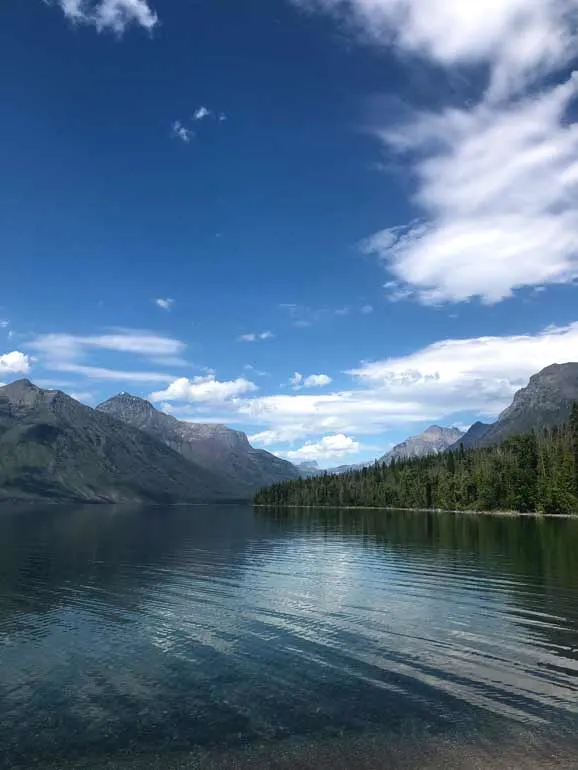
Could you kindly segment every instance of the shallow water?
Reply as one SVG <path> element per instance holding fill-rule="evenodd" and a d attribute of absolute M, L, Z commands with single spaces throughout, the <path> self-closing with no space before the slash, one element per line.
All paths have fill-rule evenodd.
<path fill-rule="evenodd" d="M 239 506 L 161 508 L 48 507 L 0 508 L 0 767 L 133 768 L 139 767 L 266 768 L 526 768 L 577 767 L 578 687 L 578 521 L 379 511 L 272 512 Z"/>

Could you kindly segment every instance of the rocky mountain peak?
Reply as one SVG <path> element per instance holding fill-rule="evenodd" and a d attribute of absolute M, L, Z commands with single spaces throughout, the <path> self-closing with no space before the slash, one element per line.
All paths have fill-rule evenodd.
<path fill-rule="evenodd" d="M 98 407 L 99 411 L 117 413 L 124 412 L 129 413 L 150 413 L 154 408 L 152 404 L 145 399 L 123 391 L 101 403 Z"/>
<path fill-rule="evenodd" d="M 38 403 L 46 399 L 47 396 L 54 396 L 58 391 L 47 391 L 40 388 L 33 384 L 30 380 L 25 378 L 14 381 L 3 387 L 0 392 L 0 397 L 4 402 L 8 402 L 13 408 L 24 409 L 34 408 Z"/>
<path fill-rule="evenodd" d="M 245 433 L 217 423 L 199 423 L 180 420 L 157 409 L 147 400 L 122 392 L 97 406 L 96 410 L 142 430 L 199 465 L 222 474 L 230 486 L 238 489 L 240 495 L 248 489 L 253 489 L 281 480 L 297 477 L 299 471 L 290 463 L 280 459 L 265 451 L 252 448 Z"/>
<path fill-rule="evenodd" d="M 420 457 L 445 451 L 463 436 L 463 432 L 459 429 L 455 427 L 448 428 L 437 425 L 430 425 L 423 433 L 409 438 L 397 445 L 391 450 L 381 457 L 377 462 L 388 464 L 393 460 L 404 459 L 414 457 Z"/>
<path fill-rule="evenodd" d="M 516 392 L 511 404 L 499 416 L 496 422 L 488 427 L 479 437 L 473 437 L 471 441 L 464 442 L 464 446 L 489 446 L 499 443 L 509 436 L 530 432 L 561 424 L 568 419 L 574 401 L 578 401 L 578 362 L 551 364 L 530 377 L 528 384 Z"/>
<path fill-rule="evenodd" d="M 545 409 L 558 408 L 558 404 L 575 400 L 578 396 L 578 363 L 570 362 L 568 363 L 550 365 L 530 377 L 528 385 L 517 391 L 511 405 L 500 414 L 498 421 L 510 418 L 521 410 L 538 408 Z"/>
<path fill-rule="evenodd" d="M 5 396 L 9 394 L 12 396 L 17 396 L 21 394 L 33 392 L 36 393 L 41 390 L 38 386 L 34 385 L 28 378 L 21 378 L 10 383 L 4 386 L 3 395 Z"/>

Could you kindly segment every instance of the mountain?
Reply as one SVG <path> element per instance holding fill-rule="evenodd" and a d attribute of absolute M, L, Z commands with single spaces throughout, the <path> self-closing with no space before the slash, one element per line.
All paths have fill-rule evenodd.
<path fill-rule="evenodd" d="M 452 445 L 449 449 L 458 449 L 462 444 L 465 450 L 466 449 L 474 448 L 480 445 L 479 443 L 484 436 L 493 425 L 478 421 L 470 426 L 467 432 Z"/>
<path fill-rule="evenodd" d="M 496 422 L 488 427 L 471 446 L 490 446 L 499 443 L 509 436 L 525 433 L 564 423 L 569 418 L 573 402 L 578 400 L 578 363 L 552 364 L 531 377 L 527 386 L 517 392 L 512 402 L 499 416 Z"/>
<path fill-rule="evenodd" d="M 391 464 L 392 460 L 397 460 L 415 457 L 421 457 L 432 454 L 436 454 L 444 451 L 454 444 L 463 436 L 463 432 L 457 428 L 447 428 L 436 425 L 432 425 L 419 435 L 411 437 L 397 445 L 377 460 L 377 464 Z"/>
<path fill-rule="evenodd" d="M 177 452 L 185 458 L 219 477 L 223 487 L 238 497 L 248 496 L 261 487 L 300 476 L 299 470 L 291 463 L 268 452 L 251 446 L 245 433 L 217 424 L 188 423 L 157 410 L 150 402 L 127 393 L 120 393 L 96 407 L 98 413 L 108 415 L 148 434 Z"/>
<path fill-rule="evenodd" d="M 317 461 L 305 461 L 300 463 L 295 466 L 298 470 L 301 477 L 309 477 L 322 474 L 324 472 L 318 465 Z"/>
<path fill-rule="evenodd" d="M 24 378 L 0 388 L 0 499 L 108 502 L 176 503 L 222 498 L 226 495 L 219 478 L 185 459 L 177 452 L 143 432 L 126 425 L 101 411 L 93 410 L 60 391 L 40 389 Z"/>
<path fill-rule="evenodd" d="M 333 467 L 327 470 L 327 473 L 334 474 L 341 474 L 356 470 L 373 465 L 374 460 L 370 462 L 360 463 L 356 464 L 344 465 Z"/>

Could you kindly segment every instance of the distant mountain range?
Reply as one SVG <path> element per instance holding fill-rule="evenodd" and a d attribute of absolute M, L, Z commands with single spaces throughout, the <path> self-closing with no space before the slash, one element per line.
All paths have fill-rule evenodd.
<path fill-rule="evenodd" d="M 369 462 L 354 464 L 346 464 L 330 468 L 322 471 L 317 464 L 308 463 L 307 468 L 303 470 L 303 464 L 298 466 L 302 476 L 312 476 L 324 473 L 341 474 L 378 464 L 390 464 L 394 460 L 406 459 L 412 457 L 420 457 L 430 454 L 436 454 L 446 450 L 465 434 L 456 427 L 448 428 L 432 425 L 426 429 L 423 433 L 413 436 L 398 444 L 382 456 Z"/>
<path fill-rule="evenodd" d="M 309 469 L 304 475 L 315 475 L 326 472 L 339 474 L 376 464 L 389 464 L 394 460 L 423 456 L 456 449 L 463 445 L 465 449 L 495 445 L 508 437 L 564 423 L 569 417 L 573 401 L 578 401 L 578 363 L 552 364 L 531 377 L 528 385 L 515 394 L 512 404 L 501 413 L 495 423 L 476 422 L 464 433 L 457 428 L 446 428 L 433 424 L 421 434 L 408 438 L 374 461 L 358 464 L 337 466 L 326 471 Z"/>
<path fill-rule="evenodd" d="M 93 410 L 60 391 L 42 390 L 27 380 L 20 380 L 0 388 L 0 500 L 36 500 L 108 502 L 176 503 L 240 498 L 248 499 L 255 490 L 265 484 L 298 477 L 298 471 L 293 465 L 262 450 L 253 450 L 244 434 L 218 425 L 188 425 L 158 411 L 144 400 L 123 394 Z"/>
<path fill-rule="evenodd" d="M 184 422 L 157 410 L 146 400 L 122 392 L 93 409 L 58 391 L 40 389 L 27 380 L 20 380 L 0 388 L 0 500 L 33 500 L 111 502 L 171 503 L 251 498 L 257 489 L 282 481 L 324 473 L 314 461 L 296 466 L 269 453 L 251 446 L 245 434 L 222 425 Z M 573 401 L 578 401 L 578 362 L 549 366 L 531 377 L 528 385 L 517 392 L 512 403 L 493 424 L 475 423 L 464 435 L 458 428 L 446 428 L 435 425 L 399 444 L 374 462 L 384 463 L 456 449 L 496 445 L 509 436 L 563 423 L 568 419 Z M 342 473 L 364 465 L 342 465 L 328 472 Z"/>

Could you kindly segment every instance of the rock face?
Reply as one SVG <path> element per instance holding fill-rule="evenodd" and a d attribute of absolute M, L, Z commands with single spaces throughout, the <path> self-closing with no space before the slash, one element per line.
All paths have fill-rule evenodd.
<path fill-rule="evenodd" d="M 299 470 L 291 463 L 263 450 L 252 448 L 245 433 L 217 424 L 191 423 L 179 420 L 156 409 L 147 400 L 122 392 L 96 407 L 96 411 L 110 416 L 142 431 L 160 441 L 187 459 L 221 479 L 222 487 L 233 497 L 248 497 L 261 487 L 299 477 Z"/>
<path fill-rule="evenodd" d="M 480 446 L 480 442 L 482 438 L 492 426 L 491 424 L 487 424 L 479 421 L 470 426 L 467 432 L 454 444 L 450 448 L 451 450 L 458 449 L 462 444 L 465 449 L 473 448 Z"/>
<path fill-rule="evenodd" d="M 552 364 L 531 377 L 528 385 L 515 394 L 512 404 L 501 413 L 495 423 L 489 426 L 474 442 L 472 446 L 489 446 L 499 443 L 509 436 L 515 435 L 558 425 L 568 420 L 573 402 L 578 400 L 578 363 Z"/>
<path fill-rule="evenodd" d="M 317 461 L 305 461 L 296 465 L 297 470 L 299 471 L 299 475 L 303 477 L 310 477 L 322 474 L 323 472 L 318 465 Z"/>
<path fill-rule="evenodd" d="M 0 499 L 105 502 L 173 503 L 217 499 L 225 497 L 219 478 L 199 466 L 185 460 L 180 454 L 149 435 L 126 425 L 106 414 L 87 407 L 61 392 L 40 389 L 27 380 L 19 380 L 0 389 Z"/>
<path fill-rule="evenodd" d="M 417 457 L 421 457 L 432 454 L 436 454 L 444 451 L 454 444 L 463 436 L 463 432 L 456 428 L 448 428 L 432 425 L 421 434 L 411 437 L 395 446 L 388 452 L 376 461 L 381 464 L 391 464 L 392 460 L 397 460 Z"/>

